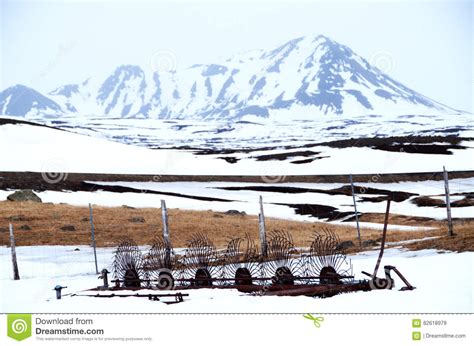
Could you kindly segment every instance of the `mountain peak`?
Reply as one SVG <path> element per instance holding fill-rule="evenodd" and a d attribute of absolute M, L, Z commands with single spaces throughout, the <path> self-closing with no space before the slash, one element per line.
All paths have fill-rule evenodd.
<path fill-rule="evenodd" d="M 143 70 L 137 65 L 125 64 L 127 65 L 121 65 L 116 68 L 116 71 L 125 71 L 137 73 L 143 72 Z"/>
<path fill-rule="evenodd" d="M 2 115 L 23 116 L 30 114 L 36 114 L 34 115 L 42 114 L 46 116 L 55 116 L 62 113 L 61 107 L 55 102 L 33 89 L 21 84 L 17 84 L 6 89 L 0 93 L 0 111 Z"/>
<path fill-rule="evenodd" d="M 106 79 L 100 87 L 96 98 L 98 103 L 103 106 L 105 106 L 105 114 L 115 113 L 116 112 L 120 114 L 120 116 L 126 116 L 130 114 L 130 112 L 137 112 L 143 101 L 146 85 L 145 76 L 144 72 L 139 66 L 133 65 L 122 65 L 117 67 L 113 74 Z M 133 100 L 137 98 L 142 101 L 139 105 L 137 102 L 131 100 L 131 94 L 134 94 Z M 119 104 L 121 105 L 120 110 L 115 107 Z M 126 94 L 130 92 L 130 96 Z"/>
<path fill-rule="evenodd" d="M 22 84 L 16 84 L 4 90 L 5 91 L 11 92 L 20 91 L 35 90 L 33 89 L 28 87 Z"/>
<path fill-rule="evenodd" d="M 288 55 L 297 45 L 300 41 L 304 40 L 304 37 L 300 37 L 291 40 L 280 46 L 268 52 L 264 52 L 261 56 L 261 59 L 272 58 L 273 58 L 280 55 L 284 57 Z"/>

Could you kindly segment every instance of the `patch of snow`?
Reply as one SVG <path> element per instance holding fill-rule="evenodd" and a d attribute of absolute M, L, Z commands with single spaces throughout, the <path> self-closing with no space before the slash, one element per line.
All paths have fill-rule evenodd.
<path fill-rule="evenodd" d="M 181 291 L 190 294 L 182 304 L 167 305 L 144 298 L 119 298 L 103 299 L 79 296 L 88 292 L 84 291 L 102 284 L 94 271 L 92 248 L 84 246 L 30 246 L 17 248 L 17 252 L 21 281 L 12 281 L 10 251 L 7 247 L 0 247 L 0 261 L 2 269 L 0 273 L 0 284 L 2 288 L 0 299 L 0 313 L 19 311 L 50 313 L 109 312 L 161 313 L 172 312 L 190 313 L 194 312 L 227 313 L 301 313 L 307 311 L 316 311 L 323 313 L 473 313 L 473 285 L 472 268 L 474 257 L 473 252 L 440 254 L 433 250 L 407 251 L 400 249 L 387 249 L 381 265 L 395 265 L 417 290 L 411 291 L 397 291 L 404 284 L 395 276 L 396 287 L 392 290 L 385 290 L 344 294 L 324 299 L 305 297 L 266 297 L 250 296 L 234 290 L 202 289 Z M 365 279 L 360 270 L 371 271 L 375 264 L 379 251 L 368 251 L 349 257 L 354 267 L 354 272 L 357 279 Z M 113 248 L 98 248 L 99 268 L 109 267 L 112 261 Z M 63 290 L 63 299 L 56 301 L 53 287 L 58 284 L 69 287 Z M 145 291 L 151 293 L 167 293 L 167 291 Z M 81 251 L 73 251 L 76 247 Z"/>
<path fill-rule="evenodd" d="M 250 156 L 244 157 L 236 163 L 231 164 L 219 158 L 223 155 L 197 155 L 188 150 L 175 150 L 171 149 L 155 150 L 116 143 L 105 140 L 42 127 L 26 125 L 2 125 L 0 129 L 0 148 L 4 148 L 0 165 L 0 171 L 25 171 L 44 172 L 48 170 L 47 163 L 53 160 L 62 162 L 62 172 L 105 173 L 128 173 L 162 175 L 166 174 L 177 175 L 246 175 L 275 176 L 331 174 L 372 174 L 439 171 L 444 166 L 451 170 L 471 170 L 473 165 L 471 160 L 474 148 L 458 150 L 452 155 L 410 154 L 354 147 L 341 149 L 318 146 L 311 149 L 321 152 L 320 156 L 329 156 L 306 164 L 293 164 L 288 161 L 257 161 Z"/>

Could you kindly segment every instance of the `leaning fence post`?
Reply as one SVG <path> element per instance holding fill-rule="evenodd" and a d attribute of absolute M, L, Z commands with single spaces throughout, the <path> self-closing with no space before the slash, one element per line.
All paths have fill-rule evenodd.
<path fill-rule="evenodd" d="M 89 204 L 90 217 L 91 231 L 91 235 L 93 250 L 94 254 L 94 258 L 95 264 L 96 274 L 99 274 L 98 267 L 96 250 L 95 231 L 93 220 L 92 207 L 90 203 Z"/>
<path fill-rule="evenodd" d="M 454 235 L 451 215 L 450 196 L 449 188 L 448 173 L 443 165 L 443 172 L 445 188 L 445 195 L 447 212 L 448 226 L 448 233 L 451 237 L 452 236 Z"/>
<path fill-rule="evenodd" d="M 259 198 L 260 207 L 259 220 L 259 228 L 261 247 L 261 253 L 263 257 L 267 257 L 267 250 L 266 233 L 265 220 L 263 206 L 263 200 L 261 195 Z"/>
<path fill-rule="evenodd" d="M 165 243 L 166 249 L 166 256 L 165 263 L 169 263 L 170 262 L 171 250 L 171 246 L 169 234 L 168 219 L 168 215 L 165 200 L 161 200 L 162 221 L 163 225 L 163 238 Z"/>
<path fill-rule="evenodd" d="M 360 229 L 358 217 L 358 213 L 357 209 L 353 183 L 352 174 L 350 174 L 350 180 L 352 195 L 355 213 L 355 217 L 356 221 L 358 238 L 360 247 L 362 246 L 360 233 Z"/>
<path fill-rule="evenodd" d="M 14 280 L 20 280 L 19 272 L 17 262 L 16 252 L 15 245 L 15 240 L 14 238 L 13 227 L 11 223 L 9 225 L 10 238 L 11 250 L 12 262 L 13 266 Z"/>

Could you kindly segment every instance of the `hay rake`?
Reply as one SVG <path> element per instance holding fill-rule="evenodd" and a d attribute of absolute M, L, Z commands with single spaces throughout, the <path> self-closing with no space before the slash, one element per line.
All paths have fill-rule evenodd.
<path fill-rule="evenodd" d="M 342 251 L 337 250 L 338 238 L 331 230 L 327 229 L 323 232 L 315 234 L 306 251 L 296 249 L 290 234 L 280 231 L 269 233 L 267 253 L 264 257 L 248 234 L 243 238 L 231 238 L 223 250 L 218 251 L 210 239 L 202 234 L 193 235 L 188 242 L 183 255 L 179 255 L 161 238 L 156 239 L 146 255 L 141 255 L 136 244 L 128 240 L 119 245 L 116 251 L 113 268 L 115 287 L 112 289 L 135 289 L 140 287 L 158 289 L 223 288 L 235 288 L 242 292 L 264 295 L 297 295 L 303 290 L 303 294 L 323 297 L 346 291 L 359 290 L 371 290 L 368 281 L 354 281 L 351 264 Z"/>
<path fill-rule="evenodd" d="M 136 244 L 130 240 L 125 241 L 118 246 L 113 263 L 114 289 L 132 289 L 149 288 L 163 290 L 181 290 L 202 288 L 237 289 L 242 292 L 258 295 L 281 295 L 294 296 L 301 295 L 327 297 L 342 293 L 358 291 L 369 291 L 375 289 L 392 289 L 395 284 L 389 272 L 394 271 L 406 285 L 402 290 L 410 290 L 415 289 L 394 266 L 385 266 L 385 278 L 377 278 L 377 271 L 384 251 L 387 226 L 386 218 L 379 257 L 373 274 L 363 273 L 369 276 L 369 280 L 354 280 L 352 265 L 340 247 L 340 239 L 329 227 L 314 233 L 304 249 L 296 248 L 290 233 L 282 231 L 276 231 L 269 234 L 268 239 L 259 249 L 247 233 L 244 238 L 237 237 L 229 239 L 226 246 L 220 251 L 205 234 L 195 234 L 188 241 L 182 255 L 178 255 L 174 250 L 168 237 L 155 239 L 147 254 L 143 255 Z M 387 214 L 390 203 L 388 200 Z"/>

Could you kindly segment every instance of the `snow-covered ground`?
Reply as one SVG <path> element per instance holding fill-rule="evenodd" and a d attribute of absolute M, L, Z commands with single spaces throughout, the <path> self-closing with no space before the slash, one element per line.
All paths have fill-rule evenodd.
<path fill-rule="evenodd" d="M 256 214 L 259 194 L 263 197 L 268 215 L 301 220 L 312 220 L 309 215 L 297 215 L 292 208 L 276 204 L 315 204 L 333 206 L 341 212 L 353 212 L 352 196 L 340 195 L 329 195 L 325 193 L 312 192 L 296 193 L 284 193 L 243 190 L 225 190 L 221 188 L 232 187 L 264 187 L 275 186 L 279 188 L 284 187 L 292 187 L 306 189 L 320 189 L 327 190 L 340 188 L 343 184 L 288 183 L 274 184 L 211 182 L 207 183 L 189 182 L 160 183 L 156 182 L 143 183 L 137 182 L 120 182 L 108 183 L 95 182 L 99 185 L 120 186 L 130 187 L 139 190 L 152 190 L 164 192 L 173 192 L 189 195 L 229 199 L 237 202 L 209 202 L 195 201 L 184 198 L 160 195 L 156 195 L 150 199 L 155 200 L 154 206 L 159 206 L 158 200 L 164 198 L 175 204 L 177 208 L 205 210 L 210 209 L 218 211 L 225 211 L 231 208 L 236 209 L 240 208 L 249 214 Z M 364 183 L 355 185 L 393 191 L 400 191 L 430 196 L 435 195 L 439 198 L 444 198 L 444 183 L 440 181 L 423 181 L 419 182 L 381 183 Z M 446 217 L 446 212 L 445 208 L 419 207 L 412 203 L 411 198 L 401 202 L 393 202 L 390 213 L 397 214 L 437 218 L 442 219 Z M 382 195 L 366 194 L 359 194 L 357 199 L 359 212 L 368 213 L 383 212 L 386 202 L 374 202 L 362 201 L 360 197 L 377 197 Z M 450 182 L 450 193 L 454 194 L 474 190 L 474 178 L 454 179 Z M 474 207 L 464 207 L 460 208 L 452 208 L 453 217 L 469 217 L 474 215 Z M 453 196 L 452 202 L 458 198 L 463 196 Z"/>
<path fill-rule="evenodd" d="M 334 148 L 323 146 L 310 147 L 322 158 L 303 164 L 294 164 L 286 160 L 257 161 L 253 156 L 261 154 L 280 153 L 279 149 L 268 151 L 256 151 L 251 154 L 233 154 L 241 160 L 235 163 L 227 163 L 220 154 L 206 155 L 196 155 L 193 151 L 170 149 L 156 150 L 113 142 L 106 140 L 38 126 L 6 124 L 0 127 L 0 145 L 2 157 L 0 164 L 0 171 L 69 172 L 96 173 L 128 173 L 161 175 L 165 174 L 176 175 L 242 175 L 271 176 L 332 174 L 372 174 L 440 171 L 444 165 L 449 170 L 474 170 L 473 159 L 474 148 L 470 142 L 462 143 L 468 149 L 452 149 L 453 155 L 418 154 L 377 150 L 364 147 Z"/>
<path fill-rule="evenodd" d="M 107 139 L 113 141 L 147 147 L 169 147 L 188 146 L 198 148 L 245 148 L 274 147 L 288 145 L 294 146 L 352 138 L 403 136 L 410 138 L 417 136 L 456 134 L 466 137 L 473 137 L 472 114 L 445 115 L 441 116 L 411 115 L 402 116 L 388 115 L 356 116 L 346 115 L 313 117 L 309 120 L 294 120 L 288 117 L 272 118 L 247 117 L 241 121 L 194 120 L 132 119 L 120 119 L 112 117 L 63 117 L 59 120 L 39 118 L 35 121 L 74 132 Z"/>
<path fill-rule="evenodd" d="M 399 279 L 395 278 L 396 288 L 392 290 L 375 291 L 344 294 L 324 299 L 305 297 L 258 297 L 246 295 L 235 290 L 204 289 L 183 291 L 190 294 L 183 303 L 171 305 L 150 301 L 146 298 L 98 298 L 79 296 L 86 290 L 102 284 L 94 272 L 93 256 L 91 248 L 83 246 L 32 246 L 17 248 L 17 253 L 21 280 L 17 281 L 12 280 L 10 248 L 0 247 L 0 284 L 2 293 L 0 297 L 0 312 L 67 312 L 71 313 L 84 312 L 281 312 L 296 312 L 317 311 L 322 313 L 339 312 L 349 312 L 462 313 L 473 313 L 473 266 L 474 256 L 473 252 L 457 253 L 438 253 L 434 250 L 409 251 L 399 248 L 386 250 L 382 265 L 395 265 L 417 289 L 413 291 L 397 291 L 403 285 Z M 350 256 L 357 280 L 366 278 L 359 272 L 373 270 L 378 252 L 374 250 Z M 110 267 L 112 260 L 113 248 L 98 248 L 99 268 Z M 57 284 L 68 287 L 63 292 L 63 299 L 56 301 L 54 288 Z M 149 293 L 165 293 L 165 291 L 143 291 Z"/>

